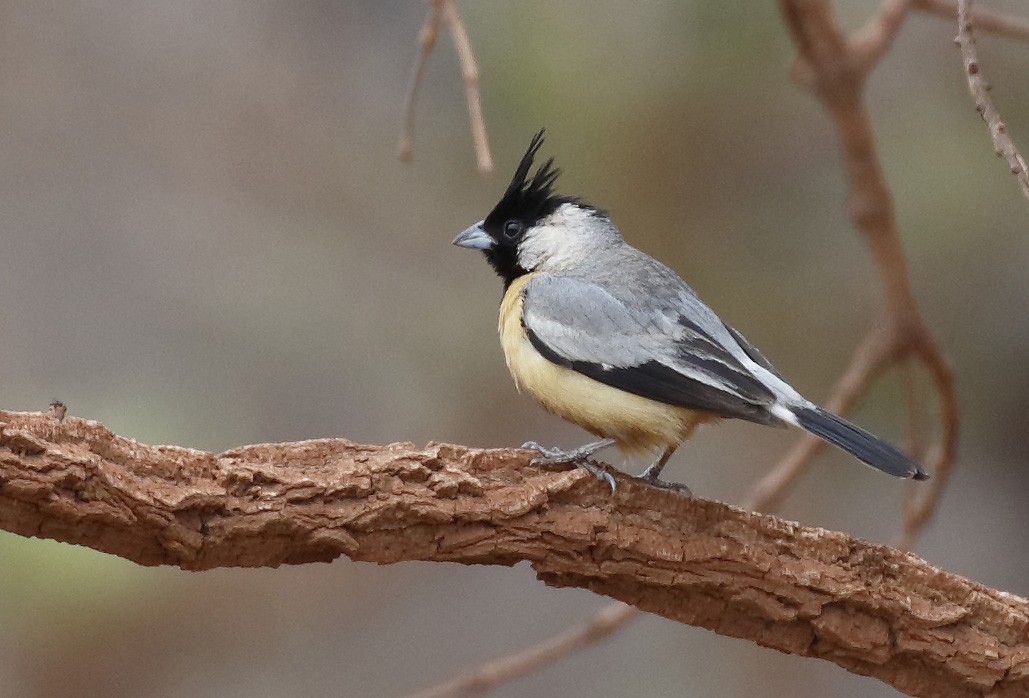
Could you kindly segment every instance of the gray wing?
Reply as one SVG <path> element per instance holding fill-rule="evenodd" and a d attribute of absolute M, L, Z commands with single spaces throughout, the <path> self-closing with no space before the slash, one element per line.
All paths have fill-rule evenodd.
<path fill-rule="evenodd" d="M 775 395 L 748 370 L 737 356 L 749 354 L 734 339 L 731 332 L 683 283 L 663 290 L 675 293 L 663 303 L 652 298 L 617 298 L 613 289 L 593 281 L 575 277 L 543 276 L 532 279 L 523 290 L 522 321 L 530 342 L 545 358 L 610 386 L 668 404 L 769 424 L 780 423 L 766 408 L 775 402 Z"/>

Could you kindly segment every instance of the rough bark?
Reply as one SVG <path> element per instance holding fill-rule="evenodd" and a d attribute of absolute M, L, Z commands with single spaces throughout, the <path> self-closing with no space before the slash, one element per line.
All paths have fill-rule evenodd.
<path fill-rule="evenodd" d="M 937 569 L 908 553 L 710 501 L 690 499 L 617 474 L 618 492 L 581 471 L 547 471 L 529 465 L 530 453 L 514 449 L 481 450 L 443 444 L 364 446 L 337 439 L 245 446 L 218 454 L 171 446 L 149 446 L 115 435 L 97 422 L 0 411 L 0 528 L 23 535 L 57 539 L 111 553 L 145 565 L 169 564 L 193 571 L 228 566 L 271 566 L 333 560 L 340 555 L 385 564 L 408 559 L 508 565 L 527 559 L 547 585 L 585 587 L 665 617 L 790 653 L 827 659 L 854 673 L 874 676 L 914 696 L 1029 696 L 1029 601 Z"/>

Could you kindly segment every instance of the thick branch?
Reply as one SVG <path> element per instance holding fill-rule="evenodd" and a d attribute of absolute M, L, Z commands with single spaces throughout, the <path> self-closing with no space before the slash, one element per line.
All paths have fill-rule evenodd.
<path fill-rule="evenodd" d="M 582 471 L 545 471 L 529 465 L 530 452 L 510 449 L 480 450 L 442 444 L 363 446 L 339 439 L 245 446 L 218 454 L 171 446 L 147 446 L 115 435 L 98 423 L 72 418 L 61 422 L 40 413 L 0 413 L 0 529 L 84 545 L 147 565 L 170 564 L 194 571 L 226 566 L 270 566 L 332 560 L 341 555 L 382 564 L 414 559 L 506 566 L 527 559 L 547 585 L 585 587 L 665 617 L 795 654 L 825 658 L 855 673 L 877 677 L 914 696 L 1017 696 L 1029 692 L 1029 602 L 941 571 L 911 555 L 879 545 L 659 489 L 619 474 L 617 493 Z"/>

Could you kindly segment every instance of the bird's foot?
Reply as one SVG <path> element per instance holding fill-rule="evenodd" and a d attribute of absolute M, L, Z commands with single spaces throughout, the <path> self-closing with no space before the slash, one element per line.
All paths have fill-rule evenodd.
<path fill-rule="evenodd" d="M 656 487 L 677 492 L 687 497 L 693 497 L 693 493 L 687 485 L 680 483 L 675 483 L 662 480 L 658 478 L 656 474 L 652 476 L 648 474 L 649 468 L 645 471 L 638 478 Z"/>
<path fill-rule="evenodd" d="M 543 457 L 532 459 L 531 464 L 537 466 L 570 463 L 581 469 L 585 470 L 598 479 L 606 481 L 610 486 L 612 493 L 616 491 L 616 483 L 614 477 L 604 468 L 590 459 L 595 452 L 615 444 L 614 439 L 605 439 L 568 451 L 564 451 L 558 448 L 546 448 L 533 441 L 529 441 L 522 445 L 522 449 L 536 450 L 543 454 Z"/>
<path fill-rule="evenodd" d="M 688 486 L 680 483 L 674 483 L 660 480 L 659 476 L 671 456 L 676 449 L 676 446 L 671 446 L 666 449 L 660 457 L 640 474 L 639 478 L 657 487 L 674 491 L 684 494 L 685 496 L 692 497 L 692 493 Z"/>
<path fill-rule="evenodd" d="M 603 439 L 603 440 L 587 444 L 578 448 L 567 451 L 557 448 L 547 448 L 534 441 L 528 441 L 522 445 L 522 449 L 536 450 L 543 454 L 543 458 L 536 458 L 531 462 L 535 465 L 544 465 L 576 462 L 590 458 L 596 452 L 615 444 L 614 439 Z"/>

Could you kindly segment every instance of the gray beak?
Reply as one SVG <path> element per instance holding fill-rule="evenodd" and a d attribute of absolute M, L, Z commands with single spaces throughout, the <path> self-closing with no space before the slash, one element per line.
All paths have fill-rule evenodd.
<path fill-rule="evenodd" d="M 487 250 L 493 246 L 494 242 L 492 238 L 486 233 L 483 227 L 483 221 L 479 221 L 464 230 L 454 238 L 453 244 L 457 246 L 473 249 Z"/>

